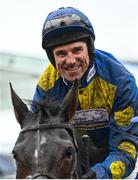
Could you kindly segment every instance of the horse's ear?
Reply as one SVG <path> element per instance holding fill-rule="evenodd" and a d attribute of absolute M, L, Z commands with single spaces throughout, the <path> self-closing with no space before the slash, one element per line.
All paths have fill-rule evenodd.
<path fill-rule="evenodd" d="M 66 121 L 67 121 L 71 120 L 75 113 L 77 107 L 78 101 L 78 80 L 75 80 L 73 84 L 71 89 L 65 97 L 61 106 L 60 116 L 66 117 L 65 120 Z"/>
<path fill-rule="evenodd" d="M 27 114 L 28 110 L 27 106 L 25 104 L 21 99 L 15 92 L 12 87 L 12 84 L 10 83 L 11 96 L 12 102 L 14 109 L 15 115 L 17 120 L 21 126 L 22 129 L 24 123 L 26 114 Z"/>

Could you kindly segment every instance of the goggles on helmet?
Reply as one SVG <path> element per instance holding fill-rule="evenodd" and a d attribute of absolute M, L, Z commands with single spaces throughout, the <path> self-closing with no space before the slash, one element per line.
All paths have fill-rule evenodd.
<path fill-rule="evenodd" d="M 73 14 L 69 15 L 55 19 L 47 21 L 44 27 L 44 30 L 47 32 L 55 28 L 61 27 L 62 26 L 75 25 L 79 25 L 83 26 L 87 27 L 86 26 L 85 22 L 82 21 L 81 17 L 80 17 L 76 14 Z"/>

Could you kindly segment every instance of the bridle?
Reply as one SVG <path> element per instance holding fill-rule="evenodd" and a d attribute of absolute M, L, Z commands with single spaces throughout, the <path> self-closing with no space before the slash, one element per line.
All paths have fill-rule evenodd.
<path fill-rule="evenodd" d="M 37 147 L 36 149 L 38 157 L 36 160 L 37 168 L 37 173 L 36 173 L 33 175 L 29 177 L 29 176 L 26 178 L 34 179 L 38 178 L 44 176 L 42 177 L 47 177 L 49 179 L 58 179 L 52 175 L 49 175 L 48 172 L 42 172 L 40 168 L 39 167 L 39 160 L 40 144 L 40 131 L 44 129 L 61 128 L 62 128 L 66 129 L 70 136 L 72 137 L 73 143 L 74 146 L 76 151 L 74 159 L 74 166 L 72 168 L 71 172 L 71 176 L 74 178 L 78 178 L 78 176 L 76 170 L 76 165 L 77 161 L 76 154 L 78 150 L 78 148 L 75 137 L 73 131 L 73 125 L 66 123 L 49 123 L 45 124 L 38 124 L 37 126 L 33 126 L 25 128 L 22 129 L 20 133 L 25 133 L 31 131 L 36 131 L 37 135 Z"/>

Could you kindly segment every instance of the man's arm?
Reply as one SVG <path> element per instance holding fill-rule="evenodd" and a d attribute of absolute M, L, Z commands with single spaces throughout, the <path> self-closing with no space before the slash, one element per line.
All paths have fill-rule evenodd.
<path fill-rule="evenodd" d="M 128 76 L 128 77 L 121 79 L 117 90 L 112 113 L 110 117 L 110 124 L 109 122 L 110 131 L 109 148 L 110 152 L 108 156 L 103 163 L 98 163 L 91 168 L 92 170 L 96 172 L 96 178 L 100 179 L 123 178 L 127 177 L 131 174 L 135 167 L 136 159 L 137 159 L 136 152 L 138 148 L 138 122 L 134 121 L 133 122 L 134 117 L 138 117 L 138 91 L 133 76 Z"/>
<path fill-rule="evenodd" d="M 110 125 L 109 123 L 110 131 L 110 139 L 109 141 L 110 153 L 109 155 L 103 163 L 95 165 L 92 169 L 98 172 L 99 167 L 99 165 L 102 170 L 103 174 L 103 176 L 98 174 L 98 178 L 124 178 L 128 176 L 134 170 L 137 156 L 136 157 L 136 153 L 138 146 L 138 122 L 132 122 L 133 118 L 137 116 L 138 116 L 138 90 L 136 86 L 135 80 L 132 75 L 121 79 L 118 80 L 120 80 L 120 84 L 117 90 L 114 106 L 114 110 L 111 116 L 110 117 Z"/>

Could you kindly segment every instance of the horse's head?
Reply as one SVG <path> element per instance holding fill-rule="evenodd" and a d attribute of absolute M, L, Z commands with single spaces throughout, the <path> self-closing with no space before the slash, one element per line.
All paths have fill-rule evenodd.
<path fill-rule="evenodd" d="M 61 105 L 54 103 L 43 102 L 36 105 L 36 111 L 33 113 L 29 111 L 26 105 L 15 92 L 11 85 L 11 96 L 16 118 L 19 123 L 21 127 L 21 131 L 15 144 L 13 151 L 13 155 L 16 161 L 17 167 L 17 172 L 16 177 L 20 179 L 21 178 L 63 178 L 63 179 L 72 177 L 74 173 L 76 164 L 76 145 L 71 125 L 69 121 L 73 116 L 75 112 L 77 101 L 77 93 L 78 85 L 77 81 L 76 81 L 67 95 L 64 99 Z"/>

